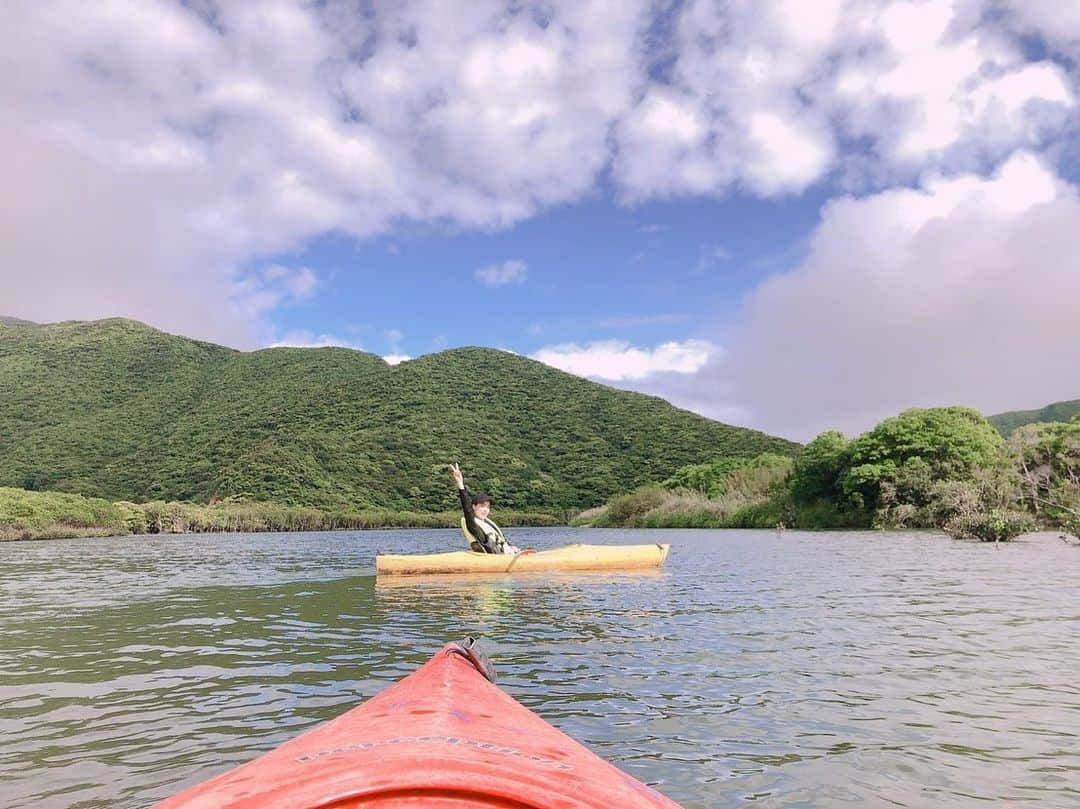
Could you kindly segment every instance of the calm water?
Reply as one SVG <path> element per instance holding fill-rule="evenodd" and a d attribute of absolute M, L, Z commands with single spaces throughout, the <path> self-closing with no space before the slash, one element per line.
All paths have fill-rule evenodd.
<path fill-rule="evenodd" d="M 141 807 L 247 759 L 369 697 L 415 668 L 446 641 L 479 633 L 508 693 L 604 757 L 689 808 L 712 807 L 985 806 L 1080 806 L 1080 551 L 1047 534 L 997 548 L 917 534 L 821 534 L 697 531 L 648 532 L 535 529 L 514 531 L 523 546 L 550 547 L 572 541 L 611 543 L 671 541 L 672 551 L 664 571 L 643 575 L 569 574 L 376 582 L 375 551 L 430 551 L 459 545 L 458 532 L 434 531 L 162 537 L 0 544 L 0 807 Z"/>

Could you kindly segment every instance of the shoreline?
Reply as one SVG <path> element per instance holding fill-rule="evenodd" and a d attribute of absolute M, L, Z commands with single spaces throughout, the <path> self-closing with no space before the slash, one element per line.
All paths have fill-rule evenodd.
<path fill-rule="evenodd" d="M 349 527 L 297 529 L 293 528 L 253 528 L 247 529 L 237 528 L 202 530 L 118 533 L 101 529 L 87 528 L 88 529 L 66 528 L 54 532 L 47 529 L 31 534 L 14 535 L 0 530 L 0 544 L 11 543 L 32 543 L 71 539 L 104 539 L 134 537 L 176 536 L 188 534 L 208 535 L 216 534 L 279 533 L 317 533 L 350 531 L 354 532 L 423 529 L 442 530 L 453 530 L 459 526 L 442 525 L 438 526 L 426 525 L 394 524 L 396 525 L 372 525 L 359 528 Z M 568 523 L 551 518 L 555 521 L 534 521 L 519 523 L 506 523 L 505 527 L 509 529 L 528 527 L 563 528 L 575 527 Z"/>
<path fill-rule="evenodd" d="M 423 512 L 401 511 L 383 508 L 338 509 L 332 510 L 267 502 L 236 500 L 204 505 L 182 501 L 137 503 L 91 498 L 69 493 L 37 491 L 0 487 L 0 542 L 10 542 L 140 535 L 206 533 L 258 533 L 425 528 L 459 528 L 460 515 L 458 511 Z M 558 516 L 551 512 L 503 509 L 501 522 L 509 527 L 568 525 L 570 514 L 565 512 Z"/>

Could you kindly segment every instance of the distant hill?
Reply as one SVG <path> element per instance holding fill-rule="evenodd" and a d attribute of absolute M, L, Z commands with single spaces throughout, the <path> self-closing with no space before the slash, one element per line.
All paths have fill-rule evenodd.
<path fill-rule="evenodd" d="M 455 501 L 445 463 L 459 460 L 471 485 L 491 492 L 500 505 L 519 509 L 586 508 L 646 482 L 664 479 L 682 465 L 725 457 L 750 457 L 765 451 L 792 455 L 799 446 L 786 440 L 716 422 L 677 408 L 658 398 L 609 388 L 512 354 L 484 348 L 453 349 L 391 366 L 376 355 L 340 348 L 277 348 L 246 352 L 166 334 L 131 320 L 110 320 L 15 327 L 0 325 L 0 485 L 64 491 L 114 499 L 169 499 L 203 501 L 231 496 L 332 508 L 347 506 L 424 510 L 453 509 Z"/>
<path fill-rule="evenodd" d="M 1080 400 L 1072 400 L 1054 403 L 1038 410 L 1012 411 L 990 416 L 988 420 L 1003 436 L 1007 437 L 1018 428 L 1027 424 L 1042 422 L 1067 422 L 1075 415 L 1080 413 Z"/>
<path fill-rule="evenodd" d="M 13 317 L 0 315 L 0 324 L 14 326 L 32 326 L 37 324 L 31 321 L 21 319 Z"/>

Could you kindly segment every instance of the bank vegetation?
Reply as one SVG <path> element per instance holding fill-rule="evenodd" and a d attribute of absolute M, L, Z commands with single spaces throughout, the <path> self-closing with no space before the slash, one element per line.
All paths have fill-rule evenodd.
<path fill-rule="evenodd" d="M 976 410 L 961 407 L 910 409 L 852 440 L 835 431 L 824 432 L 811 441 L 795 459 L 766 453 L 748 461 L 728 458 L 680 468 L 671 477 L 609 500 L 605 506 L 578 514 L 574 524 L 596 526 L 839 529 L 937 529 L 957 538 L 1002 542 L 1039 528 L 1058 528 L 1068 537 L 1080 538 L 1080 416 L 1068 422 L 1028 424 L 1014 430 L 1006 441 Z"/>
<path fill-rule="evenodd" d="M 0 487 L 0 541 L 147 534 L 354 530 L 394 528 L 446 528 L 459 526 L 460 512 L 409 512 L 373 509 L 349 511 L 332 511 L 262 502 L 222 501 L 209 505 L 181 502 L 115 502 L 65 493 L 32 491 Z M 507 526 L 563 525 L 566 519 L 548 513 L 504 511 L 498 517 Z"/>

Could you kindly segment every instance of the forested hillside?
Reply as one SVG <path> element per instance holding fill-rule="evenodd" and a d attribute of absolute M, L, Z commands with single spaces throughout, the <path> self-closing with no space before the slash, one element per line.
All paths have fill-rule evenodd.
<path fill-rule="evenodd" d="M 658 398 L 607 388 L 511 353 L 479 348 L 452 349 L 390 367 L 378 356 L 342 348 L 275 348 L 248 353 L 163 333 L 137 322 L 112 320 L 41 325 L 11 322 L 0 323 L 0 486 L 72 492 L 114 500 L 192 500 L 235 497 L 321 507 L 376 507 L 420 511 L 454 507 L 445 463 L 459 460 L 471 485 L 490 491 L 505 508 L 564 509 L 588 507 L 703 458 L 749 458 L 764 452 L 793 454 L 799 446 L 786 440 L 722 424 L 676 408 Z"/>
<path fill-rule="evenodd" d="M 1018 428 L 1029 424 L 1057 422 L 1069 422 L 1074 415 L 1080 414 L 1080 400 L 1073 400 L 1053 403 L 1037 410 L 1012 411 L 990 416 L 988 420 L 993 426 L 1007 438 Z"/>

